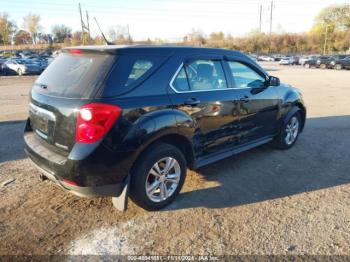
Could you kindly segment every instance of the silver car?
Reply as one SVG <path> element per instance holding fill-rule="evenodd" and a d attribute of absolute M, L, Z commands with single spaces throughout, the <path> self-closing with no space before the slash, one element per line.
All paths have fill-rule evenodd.
<path fill-rule="evenodd" d="M 4 63 L 2 68 L 3 70 L 3 74 L 7 75 L 12 74 L 22 75 L 27 74 L 40 74 L 42 71 L 41 67 L 37 64 L 34 63 L 29 60 L 14 58 L 10 58 Z"/>

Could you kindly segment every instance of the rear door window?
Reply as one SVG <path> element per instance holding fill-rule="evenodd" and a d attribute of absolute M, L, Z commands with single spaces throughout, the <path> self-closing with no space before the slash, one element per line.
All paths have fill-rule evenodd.
<path fill-rule="evenodd" d="M 112 55 L 104 54 L 91 54 L 87 53 L 79 54 L 61 53 L 40 76 L 34 84 L 34 90 L 47 95 L 68 98 L 90 98 L 110 70 L 114 58 Z"/>

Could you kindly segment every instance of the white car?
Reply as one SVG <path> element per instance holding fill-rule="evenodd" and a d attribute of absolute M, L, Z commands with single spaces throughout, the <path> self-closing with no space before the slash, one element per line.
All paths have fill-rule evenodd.
<path fill-rule="evenodd" d="M 259 59 L 261 61 L 271 61 L 269 62 L 274 61 L 274 58 L 267 56 L 260 56 Z"/>
<path fill-rule="evenodd" d="M 292 57 L 284 57 L 286 58 L 282 58 L 279 63 L 281 65 L 292 65 L 294 60 L 293 59 Z"/>
<path fill-rule="evenodd" d="M 304 65 L 306 61 L 317 58 L 317 56 L 315 55 L 312 55 L 308 56 L 304 56 L 299 59 L 299 63 L 300 65 Z"/>

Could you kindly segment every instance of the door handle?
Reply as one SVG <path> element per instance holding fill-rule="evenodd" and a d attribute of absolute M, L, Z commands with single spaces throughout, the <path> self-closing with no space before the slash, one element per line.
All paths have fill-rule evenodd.
<path fill-rule="evenodd" d="M 195 106 L 199 104 L 200 102 L 198 99 L 194 98 L 189 98 L 191 99 L 186 99 L 188 100 L 184 101 L 184 105 L 191 106 Z"/>
<path fill-rule="evenodd" d="M 240 101 L 245 103 L 249 102 L 249 97 L 247 96 L 243 96 L 245 97 L 241 97 L 240 100 Z"/>

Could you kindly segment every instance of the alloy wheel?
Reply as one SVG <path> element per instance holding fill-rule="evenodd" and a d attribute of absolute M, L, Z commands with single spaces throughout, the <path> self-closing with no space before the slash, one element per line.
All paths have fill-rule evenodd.
<path fill-rule="evenodd" d="M 295 116 L 293 116 L 290 120 L 286 126 L 285 132 L 286 131 L 285 141 L 287 145 L 291 145 L 296 139 L 298 135 L 299 129 L 299 121 L 297 117 Z"/>
<path fill-rule="evenodd" d="M 164 201 L 170 197 L 176 190 L 179 184 L 181 175 L 181 170 L 180 166 L 178 162 L 175 158 L 169 157 L 165 157 L 156 162 L 150 170 L 147 176 L 145 187 L 146 187 L 146 193 L 149 199 L 154 202 L 160 202 Z"/>

